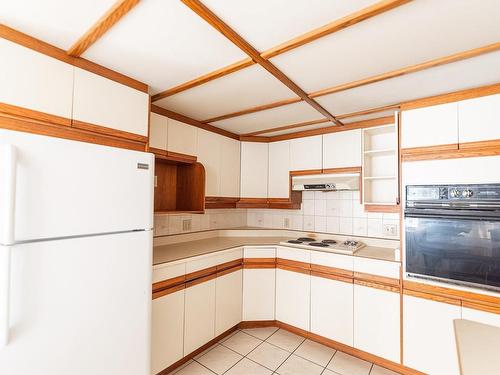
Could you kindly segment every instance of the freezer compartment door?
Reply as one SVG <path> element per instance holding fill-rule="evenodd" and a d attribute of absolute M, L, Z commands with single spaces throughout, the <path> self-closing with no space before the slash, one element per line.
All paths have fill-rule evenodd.
<path fill-rule="evenodd" d="M 21 241 L 123 231 L 152 228 L 154 168 L 154 156 L 151 154 L 49 137 L 0 129 L 0 149 L 15 149 L 15 181 L 11 177 L 12 161 L 7 151 L 0 154 L 5 156 L 0 158 L 0 198 L 8 196 L 11 189 L 15 186 L 14 241 Z M 0 221 L 0 227 L 5 226 L 5 219 Z M 0 242 L 3 246 L 9 243 Z M 0 233 L 4 232 L 2 227 Z"/>
<path fill-rule="evenodd" d="M 138 232 L 16 245 L 11 248 L 10 287 L 10 312 L 8 342 L 0 351 L 0 374 L 18 375 L 37 374 L 65 375 L 69 374 L 82 375 L 150 375 L 150 332 L 152 231 Z"/>

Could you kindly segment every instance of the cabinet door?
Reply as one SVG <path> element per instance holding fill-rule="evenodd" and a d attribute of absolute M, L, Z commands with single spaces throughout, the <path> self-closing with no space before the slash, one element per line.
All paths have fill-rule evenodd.
<path fill-rule="evenodd" d="M 197 128 L 173 119 L 168 119 L 168 142 L 167 147 L 168 151 L 189 155 L 193 156 L 197 156 Z"/>
<path fill-rule="evenodd" d="M 221 148 L 220 173 L 220 196 L 225 197 L 240 197 L 240 142 L 236 140 L 226 137 L 221 137 Z"/>
<path fill-rule="evenodd" d="M 275 320 L 275 291 L 276 273 L 275 269 L 244 269 L 243 278 L 243 321 L 266 320 Z"/>
<path fill-rule="evenodd" d="M 0 102 L 63 117 L 71 120 L 73 88 L 73 77 L 74 67 L 70 65 L 4 39 L 0 39 Z"/>
<path fill-rule="evenodd" d="M 239 270 L 216 278 L 216 312 L 215 335 L 217 336 L 222 333 L 233 327 L 242 321 L 242 287 L 243 273 L 241 269 Z"/>
<path fill-rule="evenodd" d="M 215 337 L 215 321 L 216 279 L 208 281 L 189 287 L 185 291 L 185 314 L 184 337 L 184 355 L 187 355 L 211 340 Z"/>
<path fill-rule="evenodd" d="M 241 142 L 241 197 L 250 198 L 267 198 L 268 174 L 268 143 Z"/>
<path fill-rule="evenodd" d="M 332 168 L 355 167 L 361 166 L 361 129 L 354 129 L 356 130 L 345 131 L 323 135 L 323 169 Z"/>
<path fill-rule="evenodd" d="M 462 319 L 466 319 L 474 321 L 481 323 L 495 326 L 500 327 L 500 313 L 496 313 L 483 311 L 468 307 L 462 307 Z"/>
<path fill-rule="evenodd" d="M 322 169 L 322 135 L 295 139 L 291 140 L 290 149 L 291 170 L 301 170 Z"/>
<path fill-rule="evenodd" d="M 74 86 L 73 119 L 87 123 L 101 126 L 143 136 L 148 136 L 149 103 L 149 95 L 147 94 L 90 72 L 75 67 Z"/>
<path fill-rule="evenodd" d="M 500 140 L 500 94 L 462 101 L 458 103 L 459 135 L 459 143 L 495 140 Z"/>
<path fill-rule="evenodd" d="M 269 143 L 269 167 L 268 198 L 289 198 L 290 194 L 290 177 L 289 173 L 290 169 L 290 141 L 282 141 L 278 142 Z"/>
<path fill-rule="evenodd" d="M 387 359 L 396 362 L 400 361 L 400 293 L 362 285 L 354 284 L 354 347 Z"/>
<path fill-rule="evenodd" d="M 197 153 L 198 161 L 202 163 L 205 168 L 205 178 L 206 196 L 220 196 L 220 167 L 221 149 L 220 140 L 221 136 L 215 133 L 207 131 L 201 129 L 197 129 L 198 133 L 197 148 Z"/>
<path fill-rule="evenodd" d="M 401 135 L 401 148 L 423 147 L 441 145 L 456 145 L 458 149 L 458 103 L 445 104 L 411 110 L 402 112 Z"/>
<path fill-rule="evenodd" d="M 149 145 L 150 147 L 166 151 L 167 149 L 167 136 L 168 118 L 164 116 L 151 112 L 150 117 L 150 128 Z"/>
<path fill-rule="evenodd" d="M 461 310 L 460 306 L 404 295 L 403 302 L 403 340 L 404 346 L 403 353 L 404 357 L 403 364 L 409 367 L 431 375 L 456 375 L 460 374 L 456 349 L 453 320 L 461 318 Z"/>
<path fill-rule="evenodd" d="M 152 305 L 152 329 L 151 345 L 152 375 L 157 374 L 183 357 L 184 327 L 184 290 L 182 290 L 153 300 Z"/>
<path fill-rule="evenodd" d="M 353 284 L 346 282 L 329 279 L 321 277 L 311 276 L 311 332 L 347 345 L 353 346 Z"/>
<path fill-rule="evenodd" d="M 290 271 L 281 269 L 276 269 L 276 319 L 280 321 L 308 331 L 310 330 L 310 275 Z"/>

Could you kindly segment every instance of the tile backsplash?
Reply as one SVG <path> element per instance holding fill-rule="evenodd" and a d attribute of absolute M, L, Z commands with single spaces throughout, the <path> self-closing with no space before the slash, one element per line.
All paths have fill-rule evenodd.
<path fill-rule="evenodd" d="M 206 210 L 204 214 L 169 214 L 155 215 L 154 220 L 154 236 L 162 236 L 174 234 L 194 232 L 213 229 L 222 229 L 240 227 L 246 226 L 247 216 L 246 209 L 219 209 L 215 210 Z"/>
<path fill-rule="evenodd" d="M 364 206 L 360 203 L 360 191 L 325 192 L 317 191 L 318 192 L 304 191 L 301 210 L 247 209 L 247 225 L 255 227 L 289 229 L 359 236 L 376 237 L 394 239 L 399 239 L 400 222 L 398 213 L 380 213 L 364 212 Z M 386 230 L 393 229 L 389 234 Z"/>

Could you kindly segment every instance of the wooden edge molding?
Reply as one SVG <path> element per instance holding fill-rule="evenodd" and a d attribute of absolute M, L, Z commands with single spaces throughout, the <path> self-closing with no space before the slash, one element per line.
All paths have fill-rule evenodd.
<path fill-rule="evenodd" d="M 298 123 L 291 124 L 278 127 L 270 128 L 249 133 L 242 135 L 244 137 L 258 136 L 258 135 L 271 133 L 279 131 L 311 126 L 311 125 L 315 125 L 323 123 L 330 123 L 330 120 L 326 119 L 317 119 L 319 120 L 314 120 L 306 121 Z"/>
<path fill-rule="evenodd" d="M 93 25 L 89 29 L 86 33 L 75 42 L 70 48 L 67 53 L 72 56 L 77 57 L 81 55 L 93 44 L 134 7 L 138 4 L 140 0 L 119 0 Z"/>
<path fill-rule="evenodd" d="M 314 169 L 310 170 L 294 170 L 289 172 L 290 174 L 290 176 L 297 176 L 310 175 L 321 174 L 323 170 L 321 169 Z"/>
<path fill-rule="evenodd" d="M 239 258 L 239 259 L 234 260 L 223 263 L 216 266 L 216 268 L 217 272 L 222 271 L 239 266 L 241 266 L 243 263 L 243 258 Z"/>
<path fill-rule="evenodd" d="M 276 327 L 277 325 L 277 321 L 275 320 L 260 320 L 258 321 L 243 321 L 239 323 L 237 327 L 240 329 L 263 328 L 270 327 Z"/>
<path fill-rule="evenodd" d="M 205 208 L 208 209 L 221 209 L 236 208 L 236 203 L 238 202 L 239 198 L 235 197 L 216 197 L 208 196 L 210 197 L 205 197 Z"/>
<path fill-rule="evenodd" d="M 153 291 L 152 296 L 153 301 L 155 299 L 160 298 L 167 295 L 172 294 L 181 290 L 185 289 L 185 283 L 181 284 L 162 289 L 157 291 Z"/>
<path fill-rule="evenodd" d="M 160 291 L 164 289 L 171 288 L 171 287 L 180 285 L 185 283 L 186 279 L 185 275 L 182 275 L 175 277 L 157 282 L 153 283 L 152 288 L 153 293 Z"/>
<path fill-rule="evenodd" d="M 364 204 L 364 211 L 367 212 L 372 212 L 393 213 L 398 213 L 402 210 L 400 205 L 386 205 L 368 204 Z"/>
<path fill-rule="evenodd" d="M 266 198 L 240 198 L 236 204 L 237 209 L 238 208 L 268 208 L 269 206 L 268 199 Z"/>
<path fill-rule="evenodd" d="M 467 301 L 462 301 L 462 307 L 468 308 L 472 309 L 491 313 L 500 315 L 500 305 L 495 306 L 482 304 L 478 303 L 475 303 Z"/>
<path fill-rule="evenodd" d="M 311 269 L 311 265 L 312 264 L 299 261 L 287 259 L 280 258 L 276 258 L 276 263 L 278 266 L 280 265 L 284 266 L 289 267 L 306 270 L 310 270 Z"/>
<path fill-rule="evenodd" d="M 311 269 L 312 271 L 320 273 L 329 275 L 333 275 L 350 278 L 352 279 L 354 275 L 353 271 L 343 269 L 329 266 L 315 264 L 311 264 Z"/>
<path fill-rule="evenodd" d="M 337 274 L 319 272 L 317 271 L 311 270 L 311 276 L 313 276 L 332 280 L 337 281 L 343 282 L 351 284 L 354 282 L 354 279 L 348 277 L 336 275 Z"/>
<path fill-rule="evenodd" d="M 189 282 L 197 279 L 216 274 L 217 272 L 217 266 L 214 266 L 206 268 L 200 270 L 189 273 L 185 275 L 185 278 L 186 282 Z"/>
<path fill-rule="evenodd" d="M 252 136 L 240 135 L 239 138 L 240 141 L 245 142 L 251 142 L 268 143 L 270 142 L 270 138 L 269 137 L 259 136 Z"/>
<path fill-rule="evenodd" d="M 186 289 L 209 281 L 214 279 L 217 277 L 217 273 L 214 273 L 209 275 L 201 277 L 185 283 L 185 287 Z"/>
<path fill-rule="evenodd" d="M 404 289 L 402 294 L 406 295 L 424 299 L 426 299 L 442 303 L 445 303 L 458 306 L 461 306 L 461 302 L 459 299 L 455 299 L 447 297 L 440 296 L 438 295 L 421 292 L 410 290 Z"/>
<path fill-rule="evenodd" d="M 500 140 L 487 141 L 469 142 L 457 144 L 441 145 L 425 147 L 407 148 L 401 150 L 401 158 L 402 162 L 409 162 L 427 160 L 439 160 L 460 158 L 477 157 L 500 155 Z"/>
<path fill-rule="evenodd" d="M 86 130 L 116 137 L 135 141 L 143 143 L 148 143 L 148 137 L 124 131 L 118 130 L 103 126 L 84 122 L 72 119 L 71 126 L 79 129 Z"/>
<path fill-rule="evenodd" d="M 151 112 L 188 124 L 205 130 L 210 131 L 239 141 L 239 135 L 211 125 L 199 121 L 189 117 L 166 109 L 153 104 L 151 106 Z"/>
<path fill-rule="evenodd" d="M 332 168 L 322 169 L 322 174 L 332 174 L 351 173 L 361 173 L 362 169 L 362 167 L 360 166 L 358 167 L 348 167 L 336 168 Z"/>
<path fill-rule="evenodd" d="M 400 288 L 398 287 L 380 283 L 362 280 L 361 280 L 354 278 L 354 284 L 358 285 L 372 288 L 391 292 L 400 294 Z"/>
<path fill-rule="evenodd" d="M 243 262 L 243 267 L 246 269 L 272 269 L 276 268 L 276 258 L 245 258 Z"/>
<path fill-rule="evenodd" d="M 240 265 L 235 266 L 225 269 L 221 271 L 218 271 L 216 276 L 219 277 L 225 276 L 226 275 L 243 269 L 243 267 L 240 263 Z"/>
<path fill-rule="evenodd" d="M 354 272 L 354 278 L 361 281 L 371 282 L 381 284 L 386 284 L 390 286 L 398 287 L 399 288 L 401 284 L 401 280 L 389 277 L 369 274 L 360 272 Z"/>
<path fill-rule="evenodd" d="M 148 147 L 148 151 L 155 154 L 155 156 L 159 156 L 165 158 L 167 157 L 167 151 L 165 150 L 152 147 Z"/>
<path fill-rule="evenodd" d="M 305 275 L 310 275 L 311 273 L 310 269 L 306 269 L 297 267 L 291 266 L 284 264 L 278 264 L 280 263 L 276 264 L 276 268 L 279 269 L 296 273 L 307 274 Z"/>
<path fill-rule="evenodd" d="M 50 114 L 21 107 L 9 104 L 4 103 L 0 103 L 0 115 L 7 115 L 11 116 L 28 121 L 32 120 L 46 123 L 50 123 L 55 125 L 66 126 L 71 126 L 71 119 Z"/>
<path fill-rule="evenodd" d="M 0 23 L 0 37 L 38 52 L 64 62 L 122 84 L 140 91 L 147 93 L 149 92 L 149 86 L 144 83 L 127 76 L 85 59 L 68 55 L 65 51 L 59 48 L 35 38 L 4 25 Z"/>
<path fill-rule="evenodd" d="M 191 353 L 190 353 L 168 367 L 156 374 L 157 375 L 168 375 L 174 370 L 178 368 L 198 355 L 217 343 L 224 338 L 228 336 L 234 332 L 238 329 L 239 325 L 236 325 L 223 333 L 219 335 Z"/>
<path fill-rule="evenodd" d="M 138 142 L 124 139 L 102 134 L 96 134 L 96 133 L 64 125 L 55 125 L 51 123 L 5 115 L 0 114 L 0 128 L 17 131 L 71 140 L 84 142 L 139 151 L 145 151 L 145 144 Z"/>
<path fill-rule="evenodd" d="M 274 269 L 276 268 L 276 264 L 262 263 L 244 263 L 243 268 L 246 269 Z"/>

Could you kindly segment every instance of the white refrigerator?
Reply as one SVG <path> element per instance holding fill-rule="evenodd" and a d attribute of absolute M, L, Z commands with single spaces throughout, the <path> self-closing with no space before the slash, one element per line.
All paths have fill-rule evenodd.
<path fill-rule="evenodd" d="M 0 375 L 68 375 L 145 375 L 150 373 L 150 332 L 154 156 L 150 154 L 0 129 Z"/>

